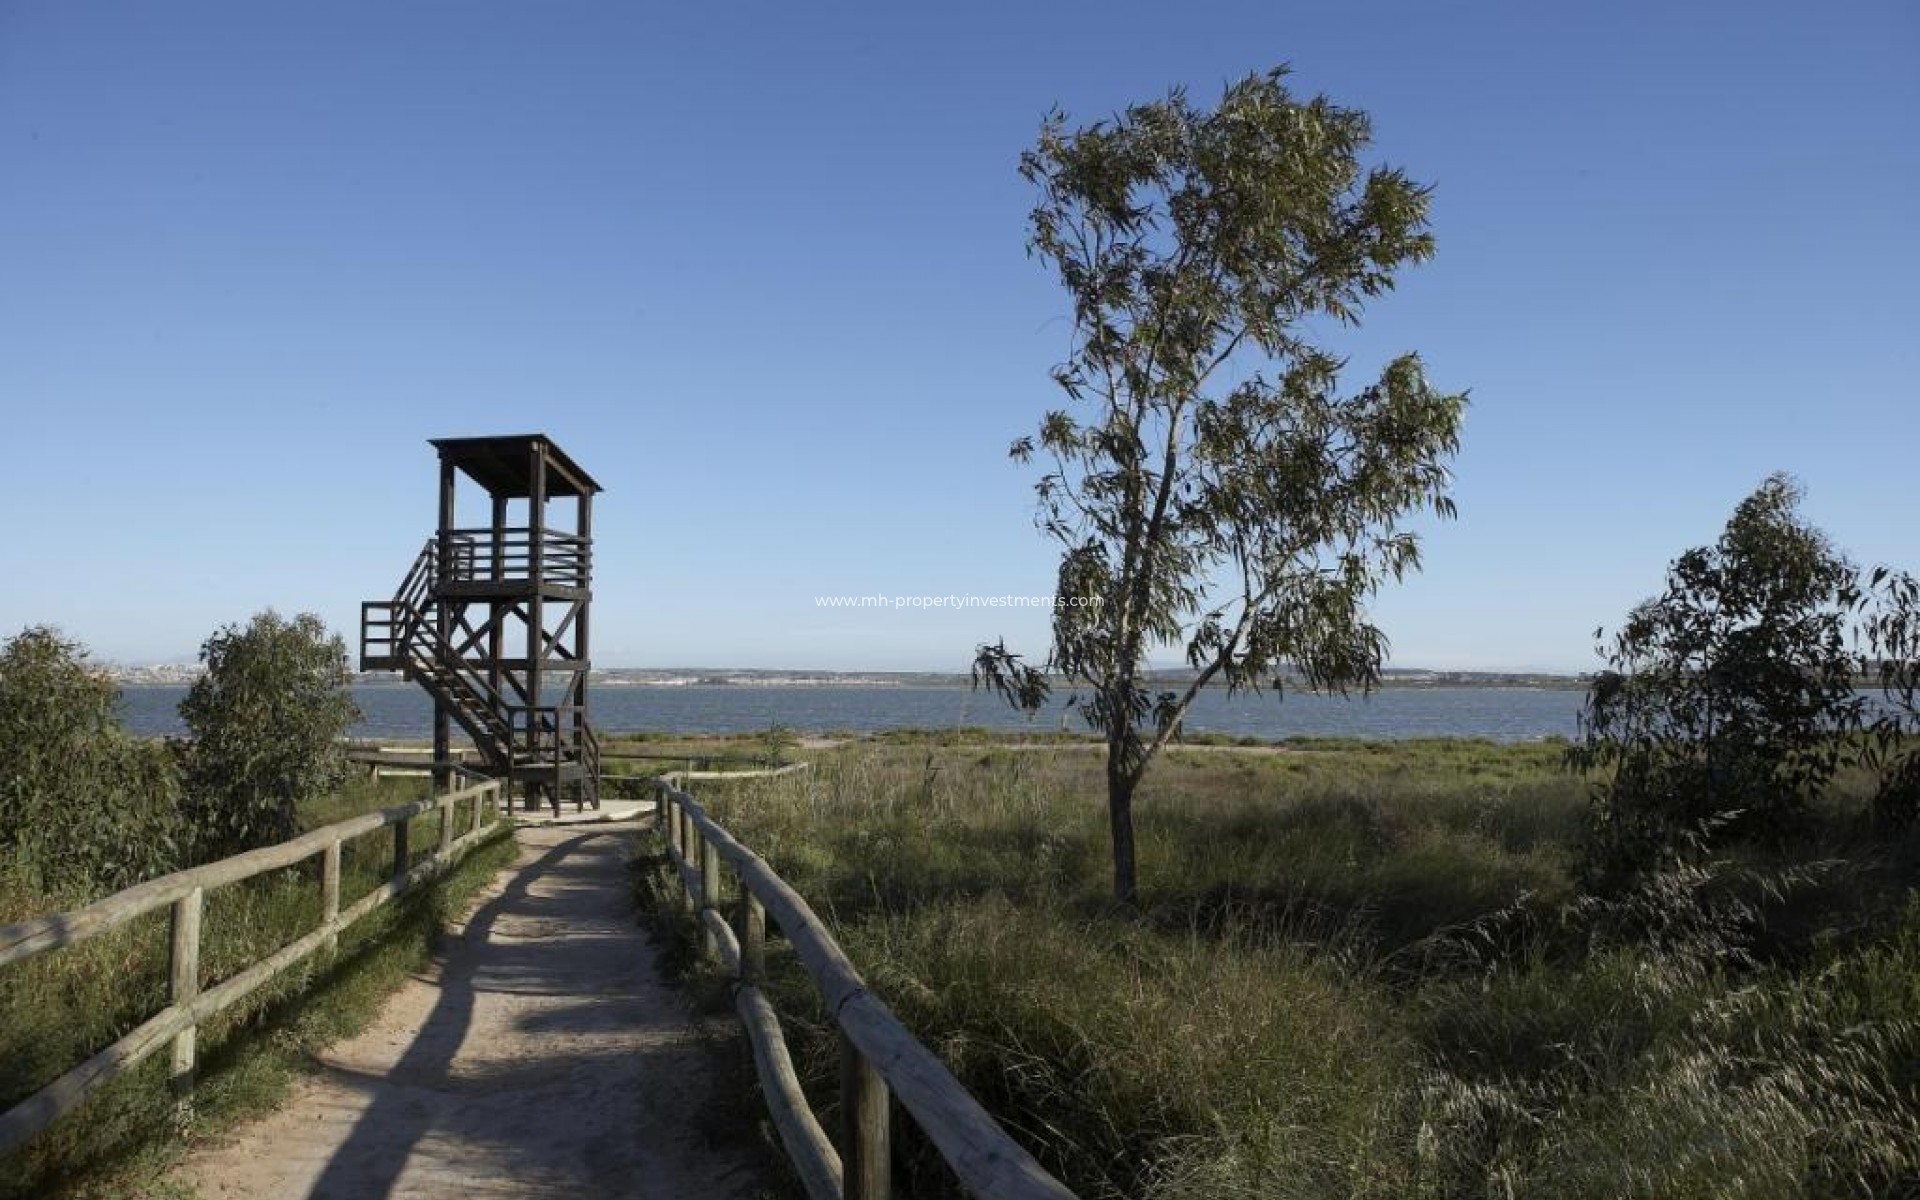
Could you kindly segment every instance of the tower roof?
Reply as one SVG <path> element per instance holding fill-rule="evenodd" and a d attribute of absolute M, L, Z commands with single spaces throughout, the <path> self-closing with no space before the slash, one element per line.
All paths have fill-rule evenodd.
<path fill-rule="evenodd" d="M 495 497 L 524 498 L 531 496 L 535 456 L 543 454 L 547 463 L 546 494 L 550 497 L 589 495 L 604 490 L 544 433 L 460 438 L 431 439 L 443 462 L 451 463 Z"/>

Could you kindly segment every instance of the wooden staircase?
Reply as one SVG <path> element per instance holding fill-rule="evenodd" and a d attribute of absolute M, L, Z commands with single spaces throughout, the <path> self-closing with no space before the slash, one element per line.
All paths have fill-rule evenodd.
<path fill-rule="evenodd" d="M 573 712 L 555 704 L 528 703 L 525 695 L 511 696 L 512 682 L 473 649 L 486 640 L 466 623 L 465 600 L 444 595 L 440 585 L 448 574 L 437 567 L 443 551 L 436 538 L 428 540 L 391 599 L 362 604 L 360 670 L 394 670 L 421 686 L 474 743 L 490 773 L 546 792 L 557 814 L 561 789 L 573 788 L 579 806 L 599 808 L 599 742 L 584 712 Z M 450 581 L 457 585 L 467 579 L 467 573 L 455 570 Z M 466 635 L 457 642 L 448 632 L 456 628 Z M 463 551 L 456 546 L 453 562 L 463 562 Z"/>

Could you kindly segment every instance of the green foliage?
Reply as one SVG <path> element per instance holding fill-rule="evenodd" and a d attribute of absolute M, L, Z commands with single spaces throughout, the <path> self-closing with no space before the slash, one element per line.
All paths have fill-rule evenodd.
<path fill-rule="evenodd" d="M 776 722 L 769 725 L 759 736 L 768 761 L 777 764 L 785 763 L 790 753 L 800 745 L 800 737 L 791 727 Z"/>
<path fill-rule="evenodd" d="M 1920 579 L 1882 566 L 1872 573 L 1862 604 L 1866 615 L 1861 628 L 1864 671 L 1878 682 L 1883 703 L 1871 724 L 1865 758 L 1880 779 L 1875 804 L 1877 815 L 1888 824 L 1905 826 L 1920 820 Z"/>
<path fill-rule="evenodd" d="M 208 638 L 200 655 L 207 668 L 181 705 L 181 714 L 193 738 L 188 757 L 190 814 L 201 857 L 213 858 L 284 840 L 297 832 L 297 805 L 339 784 L 347 770 L 340 740 L 359 713 L 347 690 L 344 644 L 310 613 L 288 620 L 269 610 L 255 616 L 245 628 L 229 625 Z"/>
<path fill-rule="evenodd" d="M 1418 541 L 1401 520 L 1420 507 L 1451 515 L 1445 462 L 1455 451 L 1466 398 L 1434 390 L 1413 354 L 1392 360 L 1376 381 L 1347 396 L 1338 391 L 1342 360 L 1307 337 L 1308 324 L 1357 325 L 1366 301 L 1391 289 L 1397 269 L 1431 257 L 1427 190 L 1390 167 L 1363 168 L 1371 128 L 1364 113 L 1291 95 L 1279 70 L 1232 83 L 1214 111 L 1194 109 L 1181 92 L 1073 132 L 1055 112 L 1021 166 L 1041 197 L 1031 216 L 1030 251 L 1054 267 L 1073 304 L 1075 339 L 1069 360 L 1053 373 L 1069 404 L 1012 447 L 1019 462 L 1041 453 L 1051 465 L 1038 483 L 1038 526 L 1062 547 L 1049 666 L 1077 688 L 1075 706 L 1110 745 L 1109 795 L 1118 900 L 1133 901 L 1131 795 L 1201 688 L 1218 677 L 1234 688 L 1260 688 L 1291 663 L 1313 687 L 1370 686 L 1378 678 L 1386 638 L 1366 617 L 1369 597 L 1419 564 Z M 975 678 L 1030 708 L 1046 698 L 1046 678 L 1000 644 L 979 647 Z M 1182 691 L 1150 692 L 1143 677 L 1149 651 L 1180 646 L 1197 677 Z"/>
<path fill-rule="evenodd" d="M 112 682 L 89 666 L 85 650 L 48 627 L 25 629 L 0 650 L 0 792 L 0 833 L 16 870 L 28 874 L 27 886 L 70 898 L 108 893 L 179 865 L 178 811 L 181 790 L 177 767 L 165 746 L 136 741 L 125 734 L 117 721 L 118 692 Z"/>
<path fill-rule="evenodd" d="M 1864 716 L 1864 703 L 1854 687 L 1857 661 L 1847 648 L 1848 614 L 1859 599 L 1855 568 L 1796 513 L 1801 492 L 1790 478 L 1776 474 L 1739 505 L 1716 545 L 1688 550 L 1670 565 L 1665 592 L 1635 607 L 1604 653 L 1609 669 L 1595 678 L 1582 715 L 1583 739 L 1568 754 L 1574 767 L 1607 771 L 1595 787 L 1595 866 L 1602 876 L 1643 868 L 1693 835 L 1757 834 L 1778 839 L 1797 830 L 1810 803 L 1824 791 L 1845 759 Z"/>

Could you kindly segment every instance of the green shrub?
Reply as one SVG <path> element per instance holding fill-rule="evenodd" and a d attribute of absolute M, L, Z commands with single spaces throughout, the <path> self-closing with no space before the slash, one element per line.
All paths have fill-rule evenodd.
<path fill-rule="evenodd" d="M 1778 842 L 1801 831 L 1806 814 L 1857 746 L 1851 737 L 1866 721 L 1866 704 L 1854 686 L 1859 660 L 1847 649 L 1848 622 L 1861 597 L 1856 569 L 1796 512 L 1802 491 L 1789 477 L 1776 474 L 1739 505 L 1716 544 L 1683 552 L 1669 567 L 1665 591 L 1633 609 L 1606 652 L 1610 669 L 1594 679 L 1582 717 L 1583 740 L 1568 752 L 1572 766 L 1601 770 L 1594 789 L 1593 881 L 1607 884 L 1658 862 L 1682 837 L 1756 835 Z"/>
<path fill-rule="evenodd" d="M 207 639 L 200 655 L 207 668 L 179 708 L 193 739 L 188 756 L 189 814 L 199 856 L 208 860 L 287 839 L 297 831 L 297 808 L 302 801 L 338 786 L 347 771 L 341 739 L 359 714 L 347 690 L 344 644 L 310 613 L 288 620 L 269 610 L 255 616 L 246 627 L 226 626 Z"/>
<path fill-rule="evenodd" d="M 18 883 L 32 893 L 50 893 L 72 899 L 107 893 L 178 866 L 181 860 L 180 781 L 176 762 L 165 746 L 131 740 L 117 723 L 118 691 L 111 681 L 89 665 L 85 649 L 45 626 L 26 629 L 0 649 L 0 796 L 0 837 L 9 852 Z"/>

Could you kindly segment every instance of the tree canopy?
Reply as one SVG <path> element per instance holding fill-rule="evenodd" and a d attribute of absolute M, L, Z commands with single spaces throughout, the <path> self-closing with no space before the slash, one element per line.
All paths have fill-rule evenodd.
<path fill-rule="evenodd" d="M 1290 93 L 1283 69 L 1233 82 L 1212 111 L 1193 106 L 1182 91 L 1076 130 L 1054 112 L 1020 166 L 1040 195 L 1030 219 L 1029 252 L 1053 267 L 1072 304 L 1073 345 L 1053 376 L 1067 402 L 1011 448 L 1016 461 L 1042 460 L 1036 524 L 1062 548 L 1049 656 L 1035 667 L 1000 643 L 979 647 L 974 678 L 1032 709 L 1046 700 L 1048 671 L 1067 679 L 1083 718 L 1106 735 L 1117 899 L 1134 900 L 1131 798 L 1144 772 L 1204 686 L 1276 686 L 1284 666 L 1317 688 L 1369 687 L 1378 677 L 1387 639 L 1367 616 L 1369 598 L 1419 564 L 1419 541 L 1404 519 L 1420 509 L 1451 516 L 1446 462 L 1456 450 L 1466 396 L 1434 389 L 1417 355 L 1395 357 L 1370 384 L 1342 392 L 1343 360 L 1316 335 L 1359 322 L 1367 302 L 1392 289 L 1397 270 L 1432 256 L 1428 191 L 1394 167 L 1364 165 L 1372 133 L 1365 113 Z M 1184 688 L 1157 692 L 1148 685 L 1148 654 L 1178 649 L 1194 672 Z"/>

